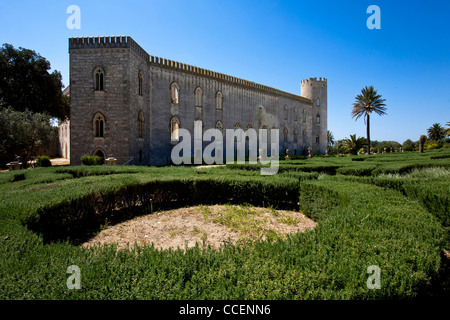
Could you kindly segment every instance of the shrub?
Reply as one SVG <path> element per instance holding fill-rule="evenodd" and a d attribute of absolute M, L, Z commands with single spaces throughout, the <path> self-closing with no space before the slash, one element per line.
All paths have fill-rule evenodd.
<path fill-rule="evenodd" d="M 82 156 L 81 157 L 81 161 L 83 165 L 100 165 L 101 163 L 101 158 L 98 156 L 90 156 L 84 155 Z"/>
<path fill-rule="evenodd" d="M 41 155 L 37 157 L 36 161 L 36 165 L 40 167 L 51 167 L 52 165 L 49 157 L 45 155 Z"/>

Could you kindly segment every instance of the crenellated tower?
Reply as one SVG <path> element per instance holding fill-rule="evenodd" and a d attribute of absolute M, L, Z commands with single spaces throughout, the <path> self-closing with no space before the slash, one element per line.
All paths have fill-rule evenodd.
<path fill-rule="evenodd" d="M 312 128 L 311 133 L 312 135 L 310 140 L 311 142 L 312 153 L 325 153 L 327 148 L 327 78 L 310 78 L 301 81 L 301 96 L 313 101 L 308 119 L 312 119 L 310 124 Z"/>

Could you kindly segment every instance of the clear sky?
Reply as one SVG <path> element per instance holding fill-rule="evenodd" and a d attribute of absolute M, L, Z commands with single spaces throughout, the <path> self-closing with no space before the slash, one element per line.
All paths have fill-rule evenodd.
<path fill-rule="evenodd" d="M 424 1 L 346 0 L 336 1 L 314 0 L 280 1 L 215 0 L 167 1 L 152 0 L 104 1 L 59 0 L 45 1 L 0 0 L 0 42 L 34 50 L 49 60 L 53 69 L 60 71 L 65 85 L 69 85 L 68 37 L 129 35 L 150 54 L 212 70 L 277 88 L 295 94 L 300 94 L 300 80 L 312 77 L 325 77 L 328 81 L 328 128 L 338 140 L 354 134 L 365 137 L 365 125 L 362 117 L 357 121 L 351 118 L 351 109 L 354 98 L 365 85 L 373 85 L 386 100 L 388 114 L 382 117 L 375 115 L 371 117 L 371 140 L 393 140 L 401 143 L 409 138 L 415 141 L 435 122 L 443 124 L 450 121 L 450 1 Z M 78 5 L 81 11 L 81 29 L 67 29 L 66 21 L 71 16 L 66 12 L 69 5 Z M 370 5 L 377 5 L 381 11 L 381 29 L 367 29 L 366 22 L 371 14 L 365 12 Z"/>

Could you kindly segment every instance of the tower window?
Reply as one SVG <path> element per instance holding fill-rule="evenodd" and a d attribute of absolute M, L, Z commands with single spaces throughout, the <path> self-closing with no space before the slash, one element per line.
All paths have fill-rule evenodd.
<path fill-rule="evenodd" d="M 98 113 L 97 113 L 94 118 L 94 136 L 97 137 L 104 137 L 104 128 L 105 120 L 102 114 Z"/>
<path fill-rule="evenodd" d="M 142 71 L 139 72 L 138 83 L 138 94 L 141 96 L 143 96 L 143 75 Z"/>
<path fill-rule="evenodd" d="M 222 110 L 222 106 L 223 98 L 221 91 L 217 91 L 216 96 L 216 109 L 218 110 Z"/>
<path fill-rule="evenodd" d="M 140 111 L 138 117 L 138 138 L 143 138 L 144 120 L 144 115 L 143 111 Z"/>
<path fill-rule="evenodd" d="M 202 89 L 199 87 L 197 87 L 194 92 L 195 98 L 195 106 L 198 107 L 202 107 Z"/>
<path fill-rule="evenodd" d="M 319 136 L 316 136 L 315 140 L 316 144 L 319 144 L 320 143 L 320 139 Z"/>
<path fill-rule="evenodd" d="M 104 71 L 99 67 L 95 70 L 94 74 L 95 90 L 96 91 L 103 91 L 104 89 Z"/>
<path fill-rule="evenodd" d="M 179 134 L 178 130 L 180 126 L 180 122 L 178 118 L 177 117 L 173 117 L 171 120 L 170 124 L 171 140 L 172 141 L 179 141 Z"/>
<path fill-rule="evenodd" d="M 173 82 L 171 86 L 171 102 L 174 104 L 178 104 L 179 102 L 179 87 L 177 83 L 175 82 Z"/>
<path fill-rule="evenodd" d="M 319 124 L 320 122 L 320 115 L 317 115 L 316 118 L 316 123 Z"/>
<path fill-rule="evenodd" d="M 316 106 L 319 107 L 320 105 L 320 100 L 318 97 L 316 100 Z"/>

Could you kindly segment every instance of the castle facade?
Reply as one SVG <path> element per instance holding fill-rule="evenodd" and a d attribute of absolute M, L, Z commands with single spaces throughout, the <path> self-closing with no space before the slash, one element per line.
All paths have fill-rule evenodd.
<path fill-rule="evenodd" d="M 179 141 L 176 128 L 188 129 L 194 138 L 194 126 L 202 125 L 204 131 L 211 128 L 224 129 L 270 129 L 279 129 L 279 153 L 284 154 L 287 148 L 291 154 L 307 154 L 307 147 L 311 148 L 313 153 L 325 153 L 327 146 L 327 80 L 323 78 L 311 78 L 301 81 L 301 96 L 235 77 L 150 55 L 128 36 L 69 38 L 70 72 L 70 149 L 66 154 L 70 155 L 70 165 L 80 165 L 82 155 L 98 155 L 103 158 L 115 157 L 118 164 L 149 165 L 161 165 L 170 163 L 171 150 Z"/>

